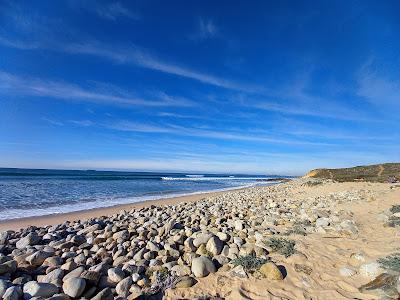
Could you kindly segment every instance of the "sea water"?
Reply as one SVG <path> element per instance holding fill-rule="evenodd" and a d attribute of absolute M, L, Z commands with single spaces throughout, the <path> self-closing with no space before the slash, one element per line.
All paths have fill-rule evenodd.
<path fill-rule="evenodd" d="M 47 170 L 13 169 L 0 169 L 0 220 L 3 220 L 69 212 L 136 202 L 148 200 L 152 200 L 213 191 L 226 190 L 249 186 L 273 184 L 273 182 L 267 182 L 266 179 L 278 178 L 275 176 L 263 176 L 232 174 L 217 175 L 213 174 L 194 174 L 135 172 L 94 171 Z"/>

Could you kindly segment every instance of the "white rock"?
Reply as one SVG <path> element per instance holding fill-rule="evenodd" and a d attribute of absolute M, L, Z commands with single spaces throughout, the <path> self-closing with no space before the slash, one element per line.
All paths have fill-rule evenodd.
<path fill-rule="evenodd" d="M 375 262 L 370 262 L 372 263 L 362 264 L 359 269 L 359 273 L 363 276 L 368 277 L 372 277 L 374 278 L 379 275 L 382 271 L 382 270 L 379 263 Z"/>
<path fill-rule="evenodd" d="M 212 234 L 207 233 L 203 233 L 196 236 L 193 241 L 193 245 L 196 247 L 198 247 L 202 244 L 206 244 L 208 241 L 212 236 Z"/>
<path fill-rule="evenodd" d="M 206 245 L 206 249 L 214 255 L 218 255 L 221 253 L 223 246 L 223 242 L 216 236 L 212 236 L 208 241 Z"/>
<path fill-rule="evenodd" d="M 5 292 L 2 299 L 5 300 L 19 300 L 22 296 L 23 294 L 21 288 L 18 286 L 11 286 L 13 287 L 9 287 Z"/>
<path fill-rule="evenodd" d="M 192 262 L 192 272 L 195 276 L 199 278 L 207 276 L 208 274 L 216 272 L 216 268 L 213 263 L 209 258 L 204 256 L 199 256 L 201 257 L 194 258 Z"/>
<path fill-rule="evenodd" d="M 10 282 L 3 279 L 0 279 L 0 298 L 2 298 L 2 297 L 6 291 L 11 285 L 11 283 Z"/>
<path fill-rule="evenodd" d="M 86 283 L 85 279 L 74 277 L 70 278 L 63 283 L 63 289 L 64 293 L 73 298 L 77 298 L 82 295 L 85 289 L 86 285 Z"/>
<path fill-rule="evenodd" d="M 120 268 L 110 268 L 107 273 L 110 280 L 117 283 L 124 279 L 126 277 L 124 271 Z"/>
<path fill-rule="evenodd" d="M 341 276 L 348 277 L 355 275 L 357 273 L 355 269 L 350 267 L 342 267 L 339 269 L 339 273 Z"/>
<path fill-rule="evenodd" d="M 30 281 L 25 284 L 24 284 L 23 288 L 24 298 L 40 297 L 47 298 L 53 296 L 53 295 L 58 293 L 59 290 L 58 287 L 53 284 L 47 283 L 39 283 L 35 281 Z"/>
<path fill-rule="evenodd" d="M 323 218 L 318 218 L 316 221 L 316 227 L 324 227 L 329 226 L 330 222 L 330 219 L 329 218 L 321 217 Z"/>
<path fill-rule="evenodd" d="M 116 292 L 119 296 L 123 297 L 127 297 L 129 294 L 129 290 L 131 287 L 133 283 L 133 281 L 131 277 L 127 277 L 118 283 L 116 287 Z"/>
<path fill-rule="evenodd" d="M 244 229 L 244 225 L 242 220 L 236 220 L 234 223 L 235 230 L 240 231 Z"/>

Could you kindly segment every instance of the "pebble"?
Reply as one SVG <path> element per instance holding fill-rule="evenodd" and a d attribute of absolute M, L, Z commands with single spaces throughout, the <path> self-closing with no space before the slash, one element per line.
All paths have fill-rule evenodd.
<path fill-rule="evenodd" d="M 11 286 L 11 283 L 9 281 L 2 279 L 0 279 L 0 298 L 2 298 L 7 289 Z"/>
<path fill-rule="evenodd" d="M 21 298 L 23 294 L 23 293 L 20 287 L 16 286 L 12 286 L 7 289 L 2 297 L 3 300 L 17 300 Z"/>
<path fill-rule="evenodd" d="M 110 279 L 112 281 L 117 283 L 123 280 L 126 276 L 124 272 L 121 268 L 110 268 L 108 271 L 108 276 Z"/>
<path fill-rule="evenodd" d="M 357 272 L 354 268 L 348 267 L 344 266 L 346 267 L 341 267 L 339 270 L 339 274 L 344 277 L 350 277 L 356 274 Z"/>
<path fill-rule="evenodd" d="M 223 246 L 223 242 L 216 236 L 212 236 L 208 241 L 206 245 L 206 249 L 214 255 L 218 255 L 221 253 Z"/>
<path fill-rule="evenodd" d="M 32 232 L 26 236 L 22 238 L 16 242 L 16 248 L 19 249 L 23 249 L 27 247 L 27 246 L 34 245 L 38 243 L 40 239 L 38 235 L 36 233 Z"/>
<path fill-rule="evenodd" d="M 62 287 L 65 294 L 73 298 L 77 298 L 82 295 L 85 289 L 86 285 L 86 281 L 81 278 L 73 277 L 71 278 L 70 278 L 65 281 L 64 282 Z"/>
<path fill-rule="evenodd" d="M 122 297 L 127 297 L 129 294 L 129 290 L 131 286 L 133 283 L 133 281 L 131 277 L 128 277 L 124 279 L 117 284 L 116 289 L 117 294 Z"/>
<path fill-rule="evenodd" d="M 48 283 L 39 283 L 35 281 L 31 281 L 24 284 L 23 289 L 24 298 L 41 297 L 46 298 L 50 297 L 59 292 L 59 288 L 56 285 Z"/>
<path fill-rule="evenodd" d="M 192 264 L 192 269 L 191 267 L 192 272 L 195 276 L 199 278 L 204 277 L 210 274 L 210 273 L 214 273 L 216 272 L 216 268 L 213 262 L 209 258 L 204 256 L 200 256 L 200 257 L 193 259 Z"/>
<path fill-rule="evenodd" d="M 362 264 L 359 268 L 359 271 L 360 275 L 367 277 L 374 277 L 378 276 L 381 272 L 382 270 L 379 263 L 375 262 L 371 262 L 371 263 Z"/>
<path fill-rule="evenodd" d="M 321 217 L 316 220 L 316 227 L 324 227 L 329 226 L 331 221 L 330 220 L 330 219 L 325 217 Z"/>
<path fill-rule="evenodd" d="M 176 288 L 188 288 L 193 286 L 196 282 L 196 281 L 193 277 L 187 276 L 183 276 L 185 277 L 181 277 L 177 283 L 175 285 Z"/>
<path fill-rule="evenodd" d="M 263 273 L 264 277 L 265 277 L 270 280 L 283 280 L 283 275 L 275 263 L 271 262 L 267 262 L 261 266 L 259 270 L 262 275 Z"/>

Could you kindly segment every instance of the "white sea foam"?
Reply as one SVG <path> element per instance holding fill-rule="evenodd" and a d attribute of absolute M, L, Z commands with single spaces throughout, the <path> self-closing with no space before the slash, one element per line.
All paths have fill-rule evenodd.
<path fill-rule="evenodd" d="M 183 181 L 216 181 L 229 180 L 234 181 L 232 180 L 239 181 L 241 180 L 246 181 L 251 180 L 262 181 L 270 178 L 262 177 L 234 177 L 230 176 L 228 177 L 161 177 L 162 180 L 166 180 Z"/>
<path fill-rule="evenodd" d="M 72 204 L 62 204 L 57 206 L 53 206 L 40 208 L 30 208 L 25 210 L 17 209 L 4 209 L 0 215 L 0 220 L 2 221 L 14 219 L 18 219 L 28 217 L 51 215 L 88 210 L 92 209 L 110 207 L 123 204 L 135 203 L 145 201 L 157 200 L 175 197 L 202 194 L 212 192 L 234 190 L 258 185 L 260 185 L 254 182 L 253 183 L 219 189 L 186 193 L 180 193 L 134 197 L 120 198 L 111 198 L 113 197 L 98 199 L 94 201 L 85 202 L 83 199 L 81 202 Z"/>

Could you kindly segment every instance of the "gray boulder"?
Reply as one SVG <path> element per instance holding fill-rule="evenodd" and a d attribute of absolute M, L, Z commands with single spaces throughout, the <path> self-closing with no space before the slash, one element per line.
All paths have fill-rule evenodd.
<path fill-rule="evenodd" d="M 39 297 L 48 298 L 59 292 L 59 290 L 57 286 L 53 284 L 47 283 L 39 283 L 35 281 L 28 281 L 23 287 L 23 291 L 24 297 L 25 299 L 29 299 L 33 297 Z"/>
<path fill-rule="evenodd" d="M 40 237 L 35 232 L 31 232 L 26 236 L 17 241 L 16 245 L 17 249 L 23 249 L 27 247 L 28 246 L 35 245 L 40 241 Z"/>
<path fill-rule="evenodd" d="M 22 297 L 23 293 L 21 288 L 18 286 L 12 286 L 8 288 L 4 294 L 2 299 L 5 300 L 18 300 Z"/>
<path fill-rule="evenodd" d="M 64 293 L 73 298 L 77 298 L 82 295 L 85 289 L 86 285 L 86 281 L 81 278 L 73 277 L 65 280 L 62 287 L 64 292 Z"/>
<path fill-rule="evenodd" d="M 192 272 L 195 276 L 199 278 L 204 277 L 212 273 L 216 272 L 216 268 L 213 262 L 209 258 L 204 256 L 199 256 L 201 257 L 194 258 L 192 262 Z"/>

